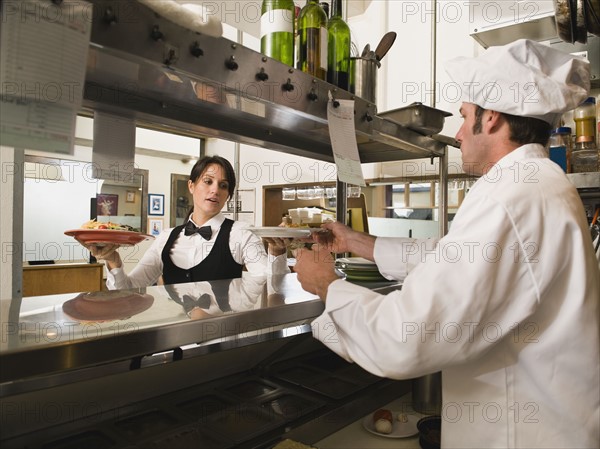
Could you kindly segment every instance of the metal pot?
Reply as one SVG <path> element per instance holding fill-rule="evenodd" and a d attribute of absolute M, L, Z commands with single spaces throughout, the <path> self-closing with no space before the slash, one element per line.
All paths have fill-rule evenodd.
<path fill-rule="evenodd" d="M 437 372 L 425 376 L 413 379 L 412 388 L 413 409 L 418 412 L 431 415 L 440 415 L 442 406 L 442 381 L 441 372 Z"/>
<path fill-rule="evenodd" d="M 368 56 L 366 57 L 351 57 L 350 59 L 349 91 L 371 103 L 376 103 L 377 71 L 380 65 L 376 58 Z"/>

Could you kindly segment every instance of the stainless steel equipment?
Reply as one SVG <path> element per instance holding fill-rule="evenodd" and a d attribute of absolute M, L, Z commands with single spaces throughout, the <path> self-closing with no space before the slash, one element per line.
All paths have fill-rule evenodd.
<path fill-rule="evenodd" d="M 355 125 L 360 156 L 363 163 L 441 156 L 445 151 L 445 145 L 378 116 L 375 104 L 226 39 L 197 34 L 156 15 L 153 11 L 134 1 L 92 0 L 94 15 L 83 105 L 90 110 L 114 112 L 135 118 L 138 123 L 151 123 L 155 128 L 158 124 L 169 131 L 206 135 L 327 161 L 333 160 L 327 122 L 328 90 L 335 98 L 355 100 Z"/>
<path fill-rule="evenodd" d="M 440 415 L 442 408 L 442 379 L 441 372 L 437 372 L 417 378 L 412 380 L 413 409 L 424 414 L 436 415 Z"/>
<path fill-rule="evenodd" d="M 453 114 L 446 112 L 422 104 L 417 102 L 405 107 L 392 110 L 380 113 L 380 116 L 392 121 L 403 125 L 414 131 L 427 135 L 434 135 L 440 133 L 444 127 L 445 118 Z"/>
<path fill-rule="evenodd" d="M 103 322 L 74 320 L 65 315 L 62 305 L 76 295 L 63 295 L 1 301 L 3 316 L 0 381 L 2 447 L 102 446 L 131 447 L 171 447 L 203 444 L 208 447 L 265 447 L 285 436 L 312 443 L 410 390 L 410 383 L 374 378 L 355 366 L 340 360 L 312 337 L 310 323 L 323 309 L 322 302 L 301 289 L 293 274 L 283 277 L 210 283 L 211 297 L 206 319 L 191 321 L 185 313 L 183 296 L 164 287 L 151 287 L 139 292 L 153 296 L 152 307 L 128 319 Z M 134 0 L 90 0 L 93 6 L 92 34 L 85 81 L 84 108 L 90 114 L 99 111 L 132 118 L 138 123 L 171 132 L 221 138 L 321 160 L 333 160 L 326 113 L 329 90 L 336 99 L 354 99 L 356 136 L 362 163 L 433 157 L 441 157 L 440 174 L 445 168 L 446 144 L 378 115 L 375 104 L 230 41 L 194 33 L 162 17 Z M 191 291 L 199 292 L 207 285 L 193 285 Z M 236 282 L 252 283 L 241 288 Z"/>
<path fill-rule="evenodd" d="M 374 56 L 372 58 L 369 54 L 367 57 L 352 57 L 350 60 L 350 68 L 349 85 L 350 92 L 354 93 L 358 97 L 362 98 L 367 101 L 372 103 L 376 103 L 377 77 L 377 73 L 380 63 Z"/>
<path fill-rule="evenodd" d="M 366 45 L 360 57 L 351 57 L 349 67 L 349 91 L 359 97 L 371 103 L 376 104 L 377 82 L 377 72 L 381 65 L 380 61 L 387 53 L 393 44 L 396 38 L 396 32 L 389 32 L 384 35 L 374 51 L 370 51 L 370 44 Z"/>
<path fill-rule="evenodd" d="M 58 295 L 25 299 L 7 321 L 3 330 L 0 392 L 2 447 L 91 447 L 95 445 L 111 447 L 266 447 L 285 437 L 314 442 L 410 390 L 410 382 L 399 382 L 378 378 L 336 356 L 312 337 L 310 321 L 323 310 L 323 302 L 302 290 L 294 274 L 272 277 L 254 277 L 246 275 L 240 279 L 162 286 L 110 294 L 115 307 L 137 292 L 153 299 L 151 306 L 127 319 L 101 322 L 70 318 L 67 306 L 78 295 Z M 207 318 L 191 321 L 185 312 L 189 305 L 187 301 L 195 301 Z M 332 336 L 331 329 L 316 330 Z"/>

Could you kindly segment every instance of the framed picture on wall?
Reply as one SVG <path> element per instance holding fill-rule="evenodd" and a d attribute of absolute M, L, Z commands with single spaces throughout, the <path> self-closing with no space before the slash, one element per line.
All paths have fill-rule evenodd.
<path fill-rule="evenodd" d="M 96 194 L 97 206 L 97 216 L 114 216 L 118 215 L 118 204 L 119 196 L 116 194 Z"/>
<path fill-rule="evenodd" d="M 160 216 L 164 215 L 164 194 L 149 194 L 148 199 L 149 197 L 148 210 L 148 215 L 153 215 Z"/>
<path fill-rule="evenodd" d="M 149 224 L 148 229 L 150 234 L 154 236 L 157 236 L 162 232 L 163 228 L 163 219 L 159 218 L 150 218 L 149 220 Z"/>
<path fill-rule="evenodd" d="M 135 201 L 135 191 L 127 191 L 126 194 L 126 202 L 129 203 L 134 203 Z"/>

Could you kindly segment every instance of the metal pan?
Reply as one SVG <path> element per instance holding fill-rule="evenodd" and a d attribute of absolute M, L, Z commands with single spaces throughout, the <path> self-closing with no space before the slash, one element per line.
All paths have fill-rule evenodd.
<path fill-rule="evenodd" d="M 443 128 L 445 122 L 445 118 L 453 114 L 426 106 L 421 103 L 417 102 L 408 106 L 393 110 L 379 113 L 378 115 L 383 118 L 399 124 L 419 133 L 426 135 L 438 134 Z"/>

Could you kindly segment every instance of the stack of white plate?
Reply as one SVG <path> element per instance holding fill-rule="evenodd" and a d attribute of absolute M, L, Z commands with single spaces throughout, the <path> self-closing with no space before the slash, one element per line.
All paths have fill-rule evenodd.
<path fill-rule="evenodd" d="M 386 281 L 379 271 L 375 263 L 366 259 L 359 257 L 352 257 L 348 258 L 340 258 L 336 260 L 336 268 L 345 275 L 347 280 L 354 281 Z"/>

